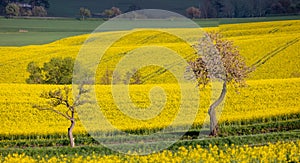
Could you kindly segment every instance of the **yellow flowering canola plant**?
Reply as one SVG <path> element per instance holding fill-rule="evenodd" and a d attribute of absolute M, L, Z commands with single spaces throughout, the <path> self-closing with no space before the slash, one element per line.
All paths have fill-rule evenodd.
<path fill-rule="evenodd" d="M 261 79 L 284 78 L 299 77 L 299 41 L 300 35 L 299 28 L 300 20 L 289 21 L 268 22 L 221 25 L 217 28 L 206 28 L 205 31 L 212 31 L 217 30 L 221 32 L 226 39 L 233 40 L 235 45 L 238 46 L 240 52 L 246 59 L 247 65 L 252 65 L 256 67 L 256 71 L 252 73 L 250 79 Z M 25 71 L 29 62 L 34 61 L 40 64 L 40 67 L 44 63 L 55 57 L 76 57 L 82 45 L 89 35 L 82 35 L 63 39 L 44 45 L 33 45 L 21 47 L 0 47 L 0 54 L 1 58 L 0 65 L 0 83 L 24 83 L 29 74 Z M 106 68 L 114 69 L 108 65 L 115 65 L 118 60 L 129 51 L 135 48 L 149 45 L 164 46 L 175 50 L 177 53 L 186 58 L 194 54 L 193 50 L 185 45 L 185 43 L 174 41 L 174 38 L 165 35 L 155 34 L 157 31 L 150 30 L 146 31 L 141 31 L 137 30 L 135 34 L 130 34 L 130 37 L 126 37 L 114 46 L 105 54 L 106 58 L 114 58 L 106 62 L 102 63 L 97 74 L 97 78 L 101 78 Z M 100 37 L 109 42 L 115 36 L 122 36 L 125 32 L 109 32 L 101 33 L 94 37 Z M 173 29 L 188 37 L 194 38 L 193 34 L 195 29 Z M 163 77 L 159 79 L 154 79 L 147 83 L 156 83 L 175 82 L 166 80 L 160 81 Z M 143 71 L 144 76 L 154 72 L 149 68 Z M 137 39 L 155 35 L 155 38 L 149 37 L 149 40 L 143 40 Z M 255 64 L 258 63 L 263 63 L 264 59 L 268 61 L 263 64 Z M 101 48 L 101 43 L 96 46 Z"/>
<path fill-rule="evenodd" d="M 11 154 L 5 157 L 3 163 L 14 162 L 24 162 L 28 163 L 43 162 L 55 163 L 60 162 L 70 162 L 79 163 L 84 162 L 91 163 L 98 162 L 102 163 L 113 162 L 129 162 L 127 163 L 136 162 L 146 163 L 167 162 L 201 162 L 205 163 L 218 162 L 222 163 L 235 162 L 247 163 L 250 162 L 262 162 L 266 163 L 277 162 L 300 162 L 300 141 L 295 142 L 278 142 L 274 144 L 269 143 L 266 145 L 255 147 L 251 147 L 247 145 L 241 146 L 233 145 L 222 148 L 215 146 L 211 146 L 207 149 L 199 147 L 201 146 L 191 147 L 186 148 L 181 146 L 178 151 L 174 152 L 169 151 L 165 150 L 159 153 L 152 154 L 143 156 L 133 155 L 100 155 L 94 154 L 91 156 L 84 157 L 79 155 L 75 155 L 74 157 L 70 157 L 67 155 L 61 155 L 58 157 L 52 157 L 42 156 L 35 159 L 30 156 L 26 156 L 25 154 Z"/>
<path fill-rule="evenodd" d="M 255 68 L 247 81 L 248 86 L 237 91 L 229 86 L 222 113 L 218 115 L 220 125 L 236 125 L 275 122 L 299 119 L 300 113 L 300 97 L 299 93 L 300 87 L 300 20 L 285 21 L 252 23 L 222 25 L 217 28 L 208 28 L 203 30 L 208 31 L 218 30 L 227 39 L 232 40 L 244 57 L 247 64 Z M 29 75 L 26 71 L 27 64 L 32 61 L 36 62 L 41 66 L 52 58 L 57 57 L 76 57 L 83 43 L 91 35 L 83 35 L 63 39 L 44 45 L 34 45 L 19 47 L 0 47 L 0 115 L 1 119 L 0 128 L 0 137 L 12 137 L 38 135 L 66 135 L 70 122 L 50 111 L 39 111 L 31 106 L 35 104 L 45 104 L 45 100 L 40 98 L 40 94 L 64 86 L 54 85 L 46 85 L 24 84 Z M 154 94 L 154 96 L 167 99 L 154 101 L 163 107 L 162 111 L 157 117 L 147 120 L 139 120 L 131 118 L 122 113 L 116 105 L 111 90 L 111 86 L 98 84 L 106 69 L 114 70 L 116 63 L 129 52 L 134 49 L 148 45 L 168 47 L 187 60 L 195 57 L 195 50 L 184 42 L 176 40 L 174 37 L 151 30 L 134 30 L 129 37 L 125 37 L 114 44 L 106 52 L 103 58 L 103 63 L 97 68 L 95 90 L 99 106 L 109 122 L 119 129 L 129 131 L 154 131 L 168 126 L 174 119 L 181 104 L 181 91 L 188 91 L 192 88 L 180 88 L 176 80 L 170 72 L 154 73 L 159 67 L 149 66 L 140 70 L 141 76 L 155 75 L 144 81 L 143 85 L 130 85 L 128 94 L 132 103 L 123 103 L 124 108 L 133 104 L 140 109 L 146 109 L 152 104 L 148 93 L 157 86 L 164 90 L 165 96 Z M 300 162 L 300 140 L 291 140 L 291 142 L 280 142 L 258 146 L 211 146 L 207 148 L 197 147 L 179 147 L 179 151 L 171 151 L 167 150 L 157 153 L 145 156 L 114 154 L 110 155 L 74 156 L 63 155 L 50 157 L 46 156 L 29 156 L 25 154 L 11 154 L 3 156 L 0 162 Z M 199 89 L 200 95 L 199 107 L 192 127 L 200 129 L 207 115 L 207 110 L 211 102 L 211 85 L 203 90 Z M 122 36 L 125 31 L 101 33 L 93 37 L 100 37 L 109 42 L 112 36 Z M 76 115 L 77 122 L 73 134 L 87 134 L 86 129 Z M 198 29 L 171 29 L 193 38 L 193 31 Z M 178 121 L 175 125 L 182 126 L 186 125 L 185 121 Z M 186 112 L 186 118 L 194 118 L 193 114 Z M 156 36 L 148 39 L 139 40 L 142 35 L 144 39 L 149 36 Z M 106 132 L 104 126 L 100 132 Z M 99 127 L 91 130 L 99 131 Z M 104 48 L 100 43 L 99 48 Z M 143 48 L 138 52 L 143 53 Z M 2 142 L 11 140 L 0 140 Z M 188 42 L 194 44 L 197 42 Z"/>
<path fill-rule="evenodd" d="M 238 94 L 234 89 L 229 88 L 229 90 L 222 113 L 219 120 L 222 125 L 223 122 L 235 124 L 239 124 L 242 122 L 267 122 L 275 119 L 280 120 L 285 120 L 300 113 L 299 107 L 300 95 L 299 97 L 300 79 L 279 79 L 252 81 L 248 81 L 248 87 L 241 89 Z M 32 107 L 33 104 L 42 104 L 46 102 L 38 96 L 41 92 L 54 89 L 63 86 L 47 85 L 8 84 L 0 84 L 0 114 L 1 118 L 0 129 L 0 135 L 16 135 L 45 134 L 65 133 L 70 123 L 63 118 L 50 111 L 40 111 Z M 189 91 L 187 90 L 180 90 L 177 84 L 165 84 L 155 85 L 149 84 L 147 85 L 134 85 L 130 87 L 130 96 L 132 103 L 141 108 L 146 108 L 150 106 L 149 91 L 155 86 L 160 87 L 164 89 L 166 96 L 166 103 L 160 115 L 153 119 L 143 121 L 132 119 L 121 112 L 115 104 L 111 92 L 110 86 L 100 85 L 96 86 L 97 97 L 102 110 L 109 121 L 114 125 L 123 130 L 134 130 L 138 129 L 149 130 L 166 127 L 172 121 L 178 110 L 180 103 L 180 91 Z M 207 114 L 207 109 L 210 103 L 210 89 L 200 90 L 200 107 L 195 120 L 195 125 L 201 126 Z M 75 133 L 86 133 L 85 129 L 79 121 L 75 128 Z M 177 125 L 184 125 L 186 122 L 181 122 Z M 188 112 L 186 116 L 190 116 Z"/>
<path fill-rule="evenodd" d="M 300 77 L 299 71 L 300 67 L 299 60 L 300 62 L 300 20 L 295 20 L 293 21 L 263 22 L 259 23 L 234 24 L 228 25 L 221 25 L 219 29 L 226 39 L 232 40 L 238 47 L 241 53 L 245 58 L 248 65 L 252 65 L 256 67 L 256 71 L 251 74 L 251 79 L 263 79 L 286 78 Z M 258 61 L 261 64 L 257 64 Z"/>

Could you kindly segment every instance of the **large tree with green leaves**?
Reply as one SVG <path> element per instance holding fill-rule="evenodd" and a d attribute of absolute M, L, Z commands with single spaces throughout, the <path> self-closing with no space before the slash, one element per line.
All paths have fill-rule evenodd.
<path fill-rule="evenodd" d="M 44 64 L 43 70 L 45 74 L 45 83 L 50 84 L 70 84 L 72 83 L 72 79 L 74 63 L 74 59 L 73 59 L 69 57 L 63 59 L 59 58 L 53 58 L 48 62 Z"/>
<path fill-rule="evenodd" d="M 245 79 L 251 70 L 245 63 L 243 58 L 240 54 L 236 46 L 232 43 L 234 42 L 223 39 L 219 33 L 212 32 L 204 35 L 206 36 L 195 46 L 198 51 L 199 56 L 196 60 L 189 62 L 188 70 L 193 72 L 198 82 L 198 86 L 205 86 L 209 84 L 213 80 L 220 80 L 223 84 L 222 90 L 217 100 L 213 102 L 209 108 L 208 113 L 210 117 L 210 135 L 215 136 L 217 135 L 219 130 L 217 118 L 216 111 L 217 106 L 221 104 L 224 99 L 226 95 L 227 89 L 227 85 L 230 83 L 237 87 L 245 85 Z"/>
<path fill-rule="evenodd" d="M 42 71 L 42 67 L 41 69 L 35 62 L 30 62 L 27 67 L 27 72 L 29 72 L 30 73 L 29 78 L 26 79 L 26 83 L 31 84 L 43 84 L 44 82 Z"/>
<path fill-rule="evenodd" d="M 34 62 L 30 62 L 27 67 L 27 71 L 30 73 L 29 77 L 26 81 L 27 83 L 32 84 L 44 84 L 42 83 L 49 84 L 71 84 L 72 82 L 74 62 L 74 59 L 73 59 L 69 57 L 63 59 L 61 58 L 53 58 L 48 62 L 44 63 L 44 67 L 40 67 Z"/>

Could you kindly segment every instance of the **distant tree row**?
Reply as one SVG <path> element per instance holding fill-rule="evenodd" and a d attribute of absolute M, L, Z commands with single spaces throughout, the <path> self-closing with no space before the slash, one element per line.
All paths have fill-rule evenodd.
<path fill-rule="evenodd" d="M 190 18 L 223 18 L 246 17 L 260 17 L 270 15 L 279 15 L 300 14 L 300 0 L 200 0 L 193 5 L 185 10 L 186 15 Z M 47 9 L 50 7 L 49 0 L 0 0 L 0 14 L 10 16 L 47 16 Z M 93 17 L 111 18 L 121 14 L 122 12 L 119 7 L 114 7 L 104 10 L 98 13 L 93 13 L 86 7 L 81 7 L 79 13 L 83 21 L 87 17 L 95 16 Z M 130 6 L 123 13 L 141 9 L 141 7 L 134 4 Z"/>
<path fill-rule="evenodd" d="M 268 15 L 274 15 L 295 14 L 300 13 L 300 0 L 200 0 L 200 1 L 197 7 L 190 7 L 186 9 L 186 15 L 191 18 L 223 18 L 244 17 L 260 17 Z"/>
<path fill-rule="evenodd" d="M 48 0 L 5 0 L 0 0 L 0 14 L 2 14 L 10 17 L 13 16 L 38 16 L 42 17 L 43 16 L 47 16 L 47 10 L 50 6 Z"/>
<path fill-rule="evenodd" d="M 112 9 L 107 9 L 102 12 L 103 13 L 94 14 L 102 17 L 111 18 L 121 14 L 122 12 L 119 8 L 115 7 L 110 8 Z M 87 8 L 82 7 L 79 9 L 79 13 L 80 15 L 82 20 L 85 20 L 86 17 L 91 17 L 92 15 L 91 11 Z"/>
<path fill-rule="evenodd" d="M 194 6 L 189 7 L 185 10 L 186 16 L 193 19 L 194 18 L 229 18 L 240 17 L 238 18 L 247 17 L 260 17 L 270 15 L 281 15 L 296 14 L 300 14 L 300 0 L 200 0 L 199 3 Z M 121 14 L 123 12 L 119 8 L 115 7 L 110 8 L 112 9 L 107 9 L 100 13 L 94 13 L 93 15 L 102 17 L 111 18 Z M 92 17 L 91 11 L 86 8 L 80 8 L 80 14 L 83 20 L 86 17 Z M 138 6 L 132 4 L 125 12 L 127 12 L 142 9 Z"/>
<path fill-rule="evenodd" d="M 7 16 L 37 16 L 42 17 L 47 16 L 47 12 L 45 8 L 41 6 L 35 6 L 31 9 L 25 8 L 20 7 L 18 4 L 14 3 L 9 3 L 5 8 L 5 12 Z"/>

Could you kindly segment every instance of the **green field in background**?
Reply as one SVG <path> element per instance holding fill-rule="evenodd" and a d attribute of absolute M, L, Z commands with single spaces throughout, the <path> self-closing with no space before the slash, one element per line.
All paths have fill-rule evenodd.
<path fill-rule="evenodd" d="M 0 46 L 14 46 L 37 45 L 49 43 L 66 37 L 90 33 L 96 29 L 100 25 L 105 21 L 102 19 L 90 19 L 86 21 L 81 21 L 73 18 L 41 19 L 12 19 L 0 18 Z M 212 19 L 199 19 L 193 20 L 201 27 L 216 27 L 221 24 L 235 24 L 239 23 L 260 22 L 272 21 L 285 20 L 295 20 L 300 19 L 300 16 L 285 16 L 281 17 L 276 17 L 254 18 L 234 18 Z"/>

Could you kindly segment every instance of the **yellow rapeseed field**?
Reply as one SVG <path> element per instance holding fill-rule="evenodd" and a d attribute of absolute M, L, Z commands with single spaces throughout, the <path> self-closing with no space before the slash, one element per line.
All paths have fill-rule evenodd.
<path fill-rule="evenodd" d="M 238 47 L 240 52 L 245 58 L 248 65 L 252 65 L 264 58 L 268 58 L 267 62 L 257 66 L 255 72 L 253 72 L 250 78 L 253 79 L 264 79 L 285 78 L 300 77 L 300 72 L 299 74 L 300 66 L 299 62 L 300 60 L 300 20 L 295 20 L 293 21 L 265 22 L 257 23 L 236 24 L 226 25 L 221 25 L 219 29 L 224 36 L 228 39 L 232 40 Z"/>
<path fill-rule="evenodd" d="M 248 65 L 250 66 L 260 61 L 264 57 L 268 58 L 268 61 L 258 66 L 255 71 L 251 75 L 250 79 L 260 79 L 283 78 L 299 77 L 299 41 L 299 27 L 300 21 L 295 20 L 291 21 L 266 22 L 256 23 L 249 23 L 234 25 L 222 25 L 218 28 L 207 28 L 206 31 L 219 30 L 226 39 L 234 40 L 234 44 L 238 46 L 241 53 L 245 58 Z M 0 47 L 0 54 L 1 58 L 0 65 L 0 83 L 24 83 L 29 74 L 25 71 L 29 62 L 34 61 L 41 65 L 54 57 L 76 57 L 82 45 L 89 35 L 82 35 L 63 39 L 52 43 L 41 45 L 33 45 L 21 47 Z M 104 58 L 105 62 L 102 62 L 97 73 L 97 79 L 101 78 L 106 68 L 113 69 L 117 62 L 130 51 L 139 47 L 148 46 L 162 46 L 172 49 L 177 53 L 185 58 L 190 59 L 189 57 L 194 55 L 195 51 L 185 43 L 177 40 L 172 36 L 164 34 L 151 30 L 136 30 L 131 33 L 114 44 L 105 54 Z M 114 36 L 121 36 L 126 32 L 105 32 L 98 35 L 103 40 L 109 42 Z M 196 38 L 193 35 L 197 29 L 174 29 L 174 31 L 188 38 Z M 147 83 L 157 83 L 174 82 L 173 80 L 169 81 L 163 80 L 164 77 L 153 79 Z M 144 76 L 156 72 L 151 67 L 143 71 Z M 99 43 L 98 48 L 102 48 L 102 43 Z M 189 43 L 194 44 L 194 42 Z"/>
<path fill-rule="evenodd" d="M 250 162 L 262 162 L 266 163 L 277 162 L 300 162 L 300 141 L 295 142 L 278 142 L 274 144 L 269 143 L 266 145 L 255 147 L 249 147 L 248 145 L 240 146 L 234 145 L 226 146 L 222 149 L 216 146 L 211 146 L 207 149 L 198 146 L 194 148 L 192 147 L 186 148 L 181 146 L 177 152 L 173 152 L 166 150 L 159 153 L 152 154 L 144 156 L 130 155 L 100 155 L 94 154 L 90 156 L 84 157 L 76 154 L 74 158 L 67 155 L 61 155 L 57 157 L 39 156 L 35 159 L 30 156 L 23 154 L 11 154 L 3 158 L 4 163 L 11 162 L 24 162 L 28 163 L 41 162 L 48 162 L 52 163 L 63 162 L 72 162 L 76 163 L 87 162 L 101 162 L 105 163 L 110 162 L 139 162 L 143 163 L 170 162 L 201 162 L 205 163 L 218 162 L 222 163 L 233 162 L 247 163 Z"/>
<path fill-rule="evenodd" d="M 270 80 L 248 81 L 248 87 L 242 89 L 237 93 L 233 88 L 229 88 L 223 111 L 220 117 L 221 125 L 223 122 L 237 124 L 248 121 L 267 122 L 273 120 L 278 116 L 278 120 L 288 120 L 292 115 L 296 116 L 300 114 L 299 105 L 300 98 L 299 93 L 300 83 L 300 79 L 274 79 Z M 32 108 L 32 104 L 41 104 L 45 102 L 39 96 L 41 92 L 57 88 L 60 86 L 48 85 L 5 84 L 0 84 L 0 114 L 1 118 L 0 129 L 0 135 L 7 135 L 54 134 L 58 133 L 62 134 L 66 133 L 69 122 L 62 117 L 58 116 L 54 113 L 49 111 L 42 111 Z M 132 119 L 120 111 L 115 104 L 111 91 L 110 86 L 104 86 L 96 85 L 96 91 L 100 106 L 106 117 L 116 126 L 121 129 L 126 130 L 144 129 L 147 130 L 166 127 L 172 121 L 178 110 L 180 103 L 180 91 L 189 91 L 187 90 L 180 90 L 176 84 L 165 84 L 156 86 L 163 88 L 167 97 L 166 103 L 164 109 L 160 115 L 153 119 L 144 121 Z M 146 108 L 150 106 L 149 92 L 154 85 L 135 85 L 130 88 L 130 97 L 134 104 L 141 108 Z M 210 87 L 200 91 L 200 107 L 195 122 L 196 127 L 201 125 L 207 115 L 207 111 L 210 101 Z M 79 121 L 75 128 L 75 133 L 86 133 L 85 129 Z M 184 121 L 178 125 L 185 125 Z M 163 100 L 155 102 L 163 103 Z"/>
<path fill-rule="evenodd" d="M 300 77 L 300 20 L 269 22 L 222 25 L 217 28 L 203 29 L 207 31 L 217 30 L 221 32 L 225 38 L 234 41 L 249 66 L 253 66 L 255 70 L 246 81 L 248 85 L 244 88 L 237 90 L 230 86 L 224 102 L 224 107 L 219 117 L 220 125 L 231 125 L 250 124 L 299 119 L 300 115 Z M 140 49 L 139 53 L 150 53 L 144 46 L 157 46 L 171 49 L 186 60 L 195 59 L 196 53 L 191 44 L 197 43 L 192 41 L 187 43 L 166 33 L 162 33 L 158 31 L 137 29 L 132 31 L 130 35 L 115 42 L 106 52 L 97 70 L 95 87 L 97 100 L 102 112 L 110 123 L 115 127 L 122 130 L 137 131 L 137 130 L 150 131 L 165 128 L 174 120 L 181 105 L 181 91 L 188 92 L 195 88 L 201 94 L 193 127 L 197 129 L 201 128 L 206 117 L 209 106 L 212 102 L 210 86 L 202 90 L 196 87 L 192 88 L 180 88 L 176 80 L 170 72 L 156 73 L 159 67 L 155 66 L 145 67 L 140 71 L 143 78 L 152 74 L 151 78 L 146 78 L 143 85 L 133 85 L 129 86 L 130 103 L 123 103 L 121 107 L 128 108 L 134 105 L 146 112 L 151 103 L 151 90 L 157 87 L 164 91 L 164 95 L 158 93 L 153 95 L 161 99 L 154 101 L 158 106 L 162 106 L 161 113 L 154 118 L 144 120 L 134 119 L 124 113 L 116 106 L 115 99 L 111 91 L 111 86 L 98 84 L 106 69 L 113 70 L 120 60 L 135 49 Z M 44 104 L 45 100 L 40 97 L 40 93 L 62 87 L 58 85 L 28 85 L 25 81 L 29 75 L 26 71 L 27 64 L 34 60 L 41 66 L 52 58 L 57 57 L 76 57 L 85 41 L 91 35 L 82 35 L 63 39 L 44 45 L 32 45 L 20 47 L 0 47 L 0 115 L 1 119 L 0 128 L 0 135 L 6 137 L 38 135 L 66 135 L 70 122 L 62 117 L 50 111 L 39 111 L 31 106 L 35 104 Z M 178 151 L 171 151 L 167 150 L 146 156 L 128 155 L 102 155 L 96 154 L 86 157 L 78 155 L 73 156 L 63 155 L 54 157 L 42 156 L 28 156 L 24 154 L 11 154 L 3 157 L 0 161 L 7 162 L 300 162 L 300 140 L 288 142 L 278 142 L 274 144 L 269 143 L 261 146 L 238 146 L 234 145 L 222 147 L 212 146 L 208 148 L 196 147 L 180 147 Z M 94 36 L 106 41 L 97 48 L 105 48 L 104 44 L 110 42 L 113 36 L 121 36 L 126 32 L 105 32 Z M 76 114 L 76 125 L 74 129 L 74 136 L 88 133 Z M 185 36 L 195 38 L 193 34 L 196 29 L 171 29 Z M 185 118 L 190 119 L 194 117 L 193 113 L 186 112 Z M 179 126 L 185 126 L 187 122 L 182 120 L 175 124 Z M 121 68 L 121 74 L 125 74 L 125 70 Z M 159 53 L 163 51 L 156 50 L 152 52 Z M 192 105 L 185 107 L 190 108 L 197 107 Z M 132 60 L 132 63 L 140 61 Z M 102 127 L 102 131 L 107 128 Z"/>

